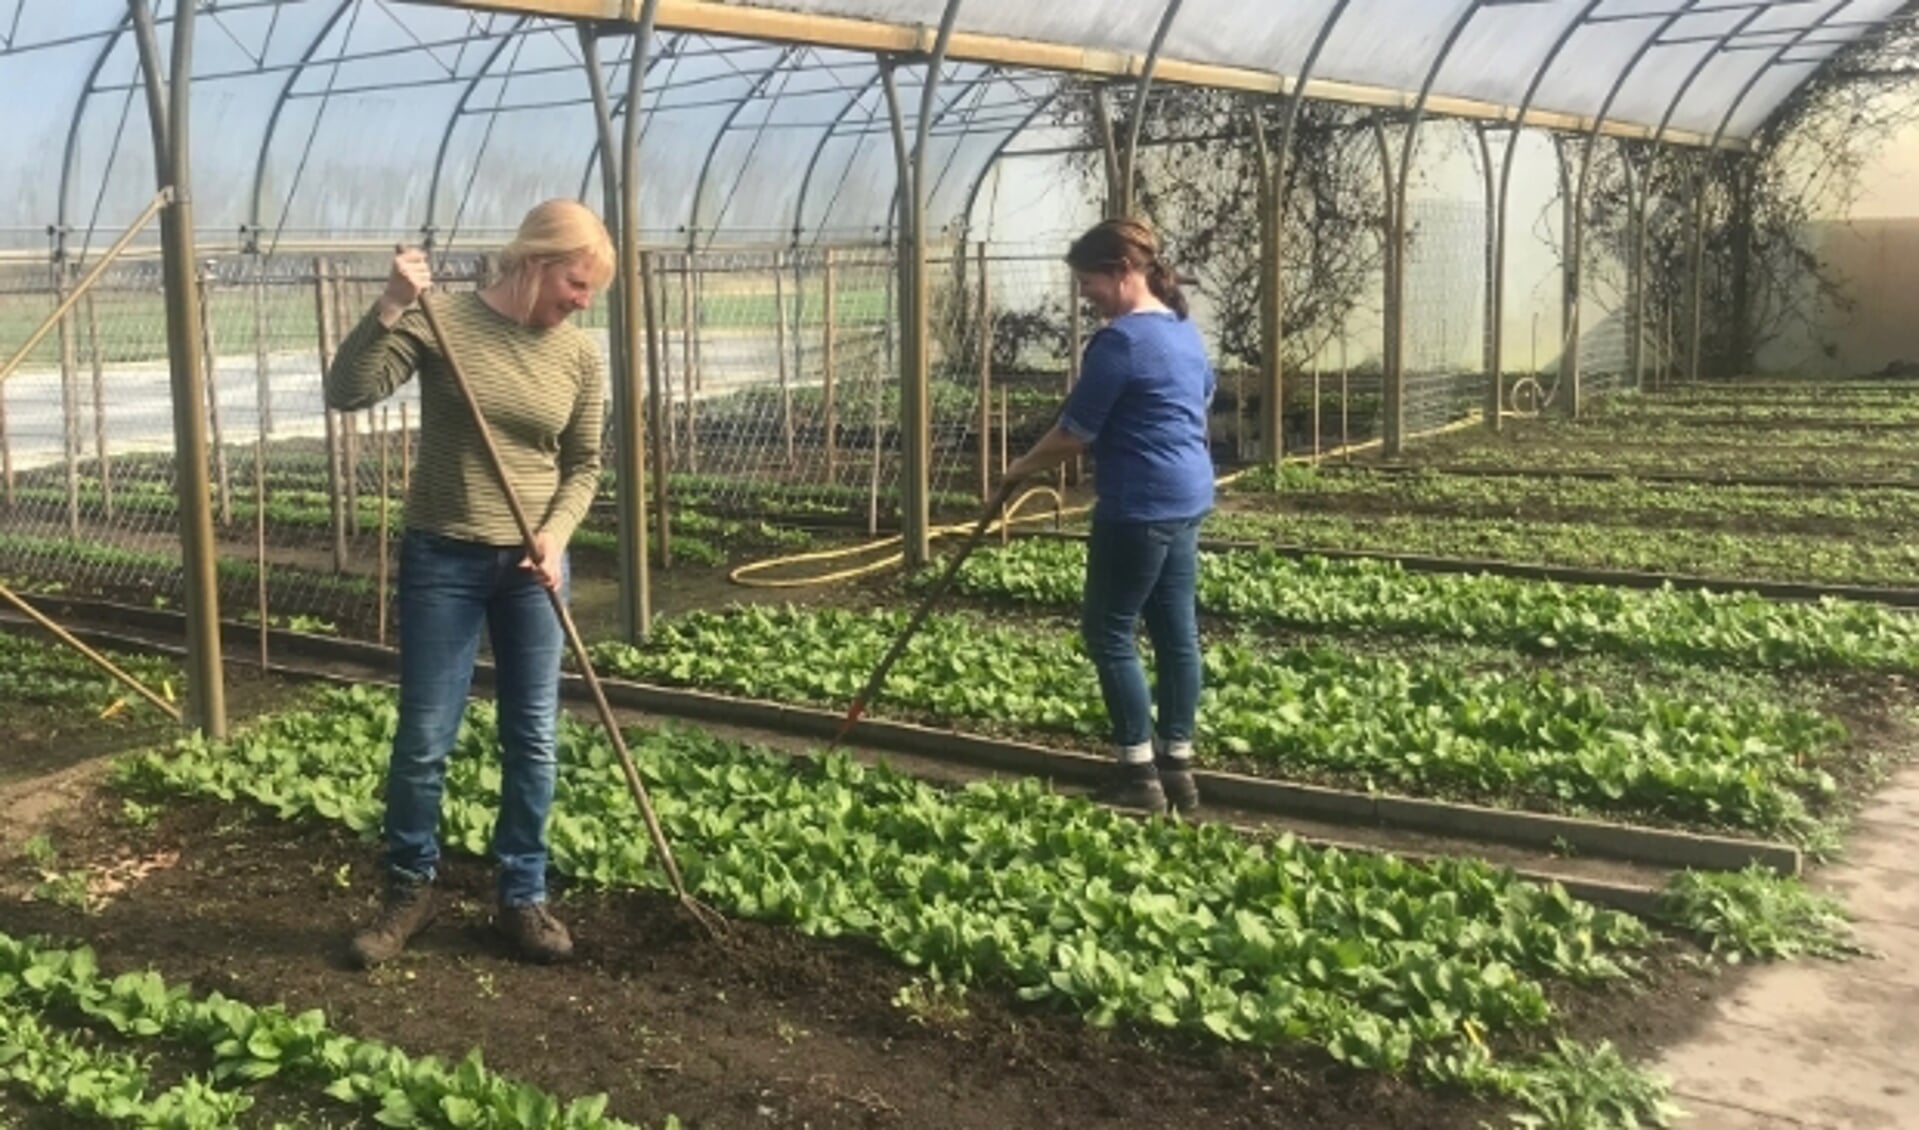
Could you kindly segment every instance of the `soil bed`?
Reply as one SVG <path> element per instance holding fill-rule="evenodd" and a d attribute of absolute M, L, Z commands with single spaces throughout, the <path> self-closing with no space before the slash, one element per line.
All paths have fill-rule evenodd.
<path fill-rule="evenodd" d="M 491 871 L 472 860 L 452 860 L 444 884 L 455 903 L 406 958 L 372 975 L 348 970 L 340 956 L 350 922 L 368 912 L 378 887 L 372 849 L 329 827 L 289 826 L 239 808 L 197 802 L 172 808 L 151 828 L 129 828 L 113 819 L 111 798 L 101 797 L 63 815 L 50 831 L 66 868 L 171 850 L 182 857 L 91 916 L 10 893 L 0 908 L 0 930 L 85 940 L 109 970 L 152 966 L 169 978 L 250 1001 L 324 1010 L 334 1028 L 424 1054 L 458 1058 L 477 1045 L 491 1067 L 566 1097 L 607 1091 L 616 1115 L 654 1125 L 670 1113 L 700 1127 L 1143 1126 L 1461 1128 L 1500 1118 L 1494 1107 L 1383 1076 L 1356 1073 L 1309 1053 L 1246 1053 L 1185 1039 L 1092 1030 L 1077 1019 L 981 991 L 966 997 L 967 1016 L 916 1014 L 892 1003 L 911 971 L 861 946 L 808 939 L 792 931 L 736 921 L 729 943 L 710 942 L 667 898 L 648 894 L 566 893 L 556 904 L 579 938 L 580 960 L 570 966 L 534 969 L 509 960 L 490 927 Z M 1681 1035 L 1700 1014 L 1691 987 L 1683 991 L 1631 992 L 1598 1031 L 1644 1049 Z M 14 863 L 8 886 L 27 878 Z"/>

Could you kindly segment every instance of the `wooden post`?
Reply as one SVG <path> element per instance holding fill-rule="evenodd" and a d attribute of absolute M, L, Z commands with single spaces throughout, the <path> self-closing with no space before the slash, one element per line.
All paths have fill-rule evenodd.
<path fill-rule="evenodd" d="M 667 446 L 667 466 L 680 459 L 683 433 L 690 431 L 691 396 L 682 396 L 677 416 L 672 400 L 675 373 L 672 367 L 672 346 L 667 324 L 672 308 L 669 277 L 670 273 L 662 264 L 662 260 L 656 256 L 652 281 L 649 285 L 648 297 L 656 304 L 655 320 L 660 338 L 659 366 L 662 386 L 668 397 L 665 434 L 656 441 Z"/>
<path fill-rule="evenodd" d="M 978 441 L 980 490 L 983 505 L 991 502 L 993 486 L 990 463 L 991 449 L 991 363 L 992 330 L 990 315 L 990 294 L 988 272 L 987 245 L 982 240 L 977 248 L 978 292 L 976 326 L 978 357 L 978 414 L 979 434 Z"/>
<path fill-rule="evenodd" d="M 1077 279 L 1070 269 L 1066 273 L 1067 291 L 1068 352 L 1064 394 L 1069 397 L 1078 380 L 1081 360 L 1082 338 L 1081 310 L 1077 289 Z M 1070 480 L 1077 483 L 1083 471 L 1081 458 L 1076 456 L 1061 465 L 1057 475 L 1056 489 L 1063 494 L 1069 481 L 1068 467 L 1071 468 Z"/>
<path fill-rule="evenodd" d="M 16 505 L 15 476 L 7 422 L 7 390 L 9 386 L 4 382 L 0 382 L 0 489 L 6 510 L 12 511 Z"/>
<path fill-rule="evenodd" d="M 269 617 L 268 568 L 266 554 L 266 521 L 267 513 L 265 475 L 265 432 L 263 426 L 254 444 L 254 478 L 256 593 L 259 628 L 258 637 L 259 661 L 263 672 L 269 667 Z"/>
<path fill-rule="evenodd" d="M 96 476 L 101 492 L 103 517 L 110 521 L 114 514 L 112 479 L 105 420 L 104 358 L 100 344 L 98 319 L 93 296 L 89 291 L 85 301 L 87 333 L 91 365 L 96 466 Z"/>
<path fill-rule="evenodd" d="M 409 413 L 409 405 L 403 401 L 400 406 L 400 463 L 401 489 L 403 497 L 410 496 L 411 444 Z"/>
<path fill-rule="evenodd" d="M 219 405 L 219 389 L 217 377 L 217 349 L 212 324 L 211 301 L 211 273 L 203 263 L 198 274 L 200 331 L 210 440 L 216 469 L 220 523 L 224 528 L 232 525 L 232 497 L 229 461 L 224 443 Z"/>
<path fill-rule="evenodd" d="M 357 538 L 362 533 L 358 503 L 360 460 L 357 416 L 351 412 L 339 414 L 342 472 L 346 533 Z M 352 305 L 348 297 L 348 279 L 344 273 L 334 279 L 333 297 L 335 309 L 335 350 L 349 333 L 354 323 L 351 313 Z"/>
<path fill-rule="evenodd" d="M 384 647 L 388 640 L 390 502 L 389 459 L 387 439 L 388 409 L 381 407 L 376 431 L 371 424 L 372 414 L 369 408 L 369 431 L 375 431 L 378 448 L 379 500 L 378 520 L 379 530 L 377 569 L 377 642 Z"/>
<path fill-rule="evenodd" d="M 886 381 L 884 374 L 891 371 L 890 367 L 874 375 L 874 384 L 872 400 L 871 439 L 871 456 L 868 537 L 878 536 L 878 519 L 883 401 L 883 395 Z"/>
<path fill-rule="evenodd" d="M 70 535 L 77 538 L 79 534 L 79 480 L 80 434 L 77 357 L 71 313 L 62 316 L 58 324 L 65 475 L 67 524 Z M 55 260 L 52 266 L 56 302 L 64 301 L 68 284 L 68 268 L 63 256 Z"/>
<path fill-rule="evenodd" d="M 786 465 L 790 472 L 796 466 L 795 436 L 789 366 L 787 355 L 787 322 L 782 252 L 775 251 L 773 257 L 773 273 L 776 332 L 777 370 L 781 401 L 782 423 Z"/>
<path fill-rule="evenodd" d="M 830 247 L 824 250 L 823 283 L 823 331 L 822 356 L 825 462 L 825 480 L 829 485 L 837 482 L 838 443 L 835 395 L 836 381 L 836 271 L 834 250 Z"/>
<path fill-rule="evenodd" d="M 266 297 L 267 289 L 265 261 L 256 250 L 256 277 L 253 292 L 256 374 L 256 411 L 260 421 L 260 430 L 264 436 L 273 432 Z"/>
<path fill-rule="evenodd" d="M 1347 463 L 1351 460 L 1349 424 L 1349 373 L 1347 347 L 1344 327 L 1342 327 L 1340 346 L 1341 371 L 1340 380 L 1340 427 L 1342 456 Z"/>
<path fill-rule="evenodd" d="M 686 467 L 689 474 L 698 474 L 698 435 L 694 409 L 697 377 L 696 369 L 693 276 L 693 257 L 689 251 L 684 258 L 680 274 L 681 290 L 682 374 L 687 417 Z"/>
<path fill-rule="evenodd" d="M 1002 480 L 1009 465 L 1010 405 L 1010 389 L 1002 387 L 999 398 L 999 470 Z M 1010 540 L 1010 529 L 1002 522 L 1001 531 L 1001 543 L 1004 548 Z"/>
<path fill-rule="evenodd" d="M 653 252 L 642 251 L 639 263 L 649 392 L 647 425 L 654 437 L 652 448 L 654 507 L 656 512 L 659 560 L 662 568 L 670 568 L 672 564 L 668 482 L 668 454 L 663 436 L 670 428 L 670 409 L 665 400 L 666 387 L 661 364 L 661 331 L 659 313 L 655 303 L 655 262 Z"/>
<path fill-rule="evenodd" d="M 1245 410 L 1245 371 L 1243 366 L 1236 366 L 1234 373 L 1235 396 L 1234 419 L 1235 444 L 1234 455 L 1236 462 L 1244 464 L 1246 458 L 1246 444 L 1247 414 Z"/>
<path fill-rule="evenodd" d="M 1313 462 L 1316 467 L 1320 462 L 1322 445 L 1321 417 L 1321 376 L 1318 362 L 1316 358 L 1311 376 L 1312 410 L 1312 440 Z"/>
<path fill-rule="evenodd" d="M 342 505 L 341 472 L 336 414 L 330 409 L 323 410 L 329 507 L 331 513 L 333 566 L 336 573 L 345 572 L 347 555 L 345 517 Z M 315 304 L 320 368 L 323 374 L 331 368 L 333 353 L 332 339 L 333 307 L 329 293 L 330 265 L 323 257 L 314 260 L 315 282 Z"/>

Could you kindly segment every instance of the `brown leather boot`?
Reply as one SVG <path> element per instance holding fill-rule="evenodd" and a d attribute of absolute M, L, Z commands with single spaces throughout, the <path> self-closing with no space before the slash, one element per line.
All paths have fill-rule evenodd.
<path fill-rule="evenodd" d="M 380 913 L 372 923 L 354 935 L 349 948 L 351 958 L 362 968 L 369 968 L 393 959 L 403 951 L 409 941 L 429 925 L 441 910 L 439 899 L 429 880 L 389 880 Z"/>
<path fill-rule="evenodd" d="M 550 911 L 546 904 L 542 902 L 500 908 L 497 919 L 499 928 L 522 960 L 535 963 L 546 964 L 568 961 L 573 955 L 573 944 L 567 929 Z"/>
<path fill-rule="evenodd" d="M 1192 774 L 1190 758 L 1177 758 L 1160 755 L 1155 762 L 1159 780 L 1170 810 L 1176 814 L 1187 815 L 1196 812 L 1200 806 L 1199 790 Z"/>

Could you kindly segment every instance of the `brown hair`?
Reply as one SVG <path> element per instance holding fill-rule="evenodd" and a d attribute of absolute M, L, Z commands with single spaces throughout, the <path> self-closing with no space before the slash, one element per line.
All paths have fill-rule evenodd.
<path fill-rule="evenodd" d="M 1067 252 L 1066 261 L 1075 271 L 1090 272 L 1101 271 L 1118 273 L 1130 268 L 1142 272 L 1152 294 L 1183 320 L 1190 314 L 1188 300 L 1181 290 L 1178 275 L 1161 257 L 1160 243 L 1151 226 L 1141 219 L 1106 219 L 1077 238 Z"/>

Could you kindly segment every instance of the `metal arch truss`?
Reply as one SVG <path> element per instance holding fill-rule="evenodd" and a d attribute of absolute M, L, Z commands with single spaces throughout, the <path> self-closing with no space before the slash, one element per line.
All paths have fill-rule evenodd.
<path fill-rule="evenodd" d="M 1202 83 L 1287 96 L 1289 125 L 1303 95 L 1408 111 L 1415 126 L 1430 116 L 1475 116 L 1510 128 L 1550 118 L 1563 129 L 1571 116 L 1535 105 L 1542 80 L 1580 28 L 1638 20 L 1655 26 L 1614 81 L 1603 108 L 1573 131 L 1595 137 L 1621 131 L 1664 144 L 1724 146 L 1735 118 L 1764 77 L 1748 80 L 1709 136 L 1673 130 L 1672 118 L 1707 61 L 1740 52 L 1765 55 L 1754 76 L 1814 66 L 1872 29 L 1911 17 L 1906 5 L 1876 17 L 1839 18 L 1859 5 L 1831 0 L 1749 0 L 1733 3 L 1673 0 L 1657 8 L 1608 13 L 1600 3 L 1587 0 L 1565 25 L 1516 108 L 1437 95 L 1436 80 L 1466 24 L 1483 11 L 1551 0 L 1473 0 L 1465 6 L 1416 95 L 1320 80 L 1315 73 L 1319 47 L 1351 2 L 1337 0 L 1300 75 L 1288 76 L 1167 57 L 1164 49 L 1183 0 L 1161 0 L 1153 41 L 1143 54 L 1127 55 L 978 35 L 949 35 L 951 62 L 983 66 L 975 84 L 1005 83 L 1021 73 L 1083 74 L 1104 82 L 1123 77 L 1138 84 L 1125 149 L 1137 147 L 1148 87 L 1156 82 Z M 577 21 L 630 30 L 642 9 L 638 0 L 228 0 L 212 16 L 272 9 L 263 42 L 239 44 L 250 66 L 197 80 L 284 71 L 260 141 L 245 217 L 255 231 L 270 219 L 266 173 L 287 103 L 313 94 L 299 89 L 311 67 L 335 67 L 411 53 L 432 55 L 444 75 L 377 81 L 352 88 L 359 92 L 431 83 L 463 86 L 443 129 L 431 176 L 436 187 L 444 181 L 457 121 L 465 115 L 533 109 L 531 105 L 471 108 L 473 93 L 491 79 L 509 41 L 567 30 Z M 765 95 L 775 73 L 849 66 L 872 58 L 883 49 L 923 54 L 933 41 L 932 29 L 828 17 L 803 17 L 775 6 L 668 0 L 658 7 L 662 33 L 697 37 L 717 53 L 764 50 L 770 42 L 792 45 L 757 78 L 736 72 L 748 93 L 720 96 L 735 101 L 728 123 L 738 121 L 746 102 Z M 73 226 L 78 134 L 95 94 L 102 92 L 101 71 L 124 42 L 131 21 L 123 16 L 95 27 L 27 43 L 14 29 L 0 43 L 0 58 L 95 40 L 99 44 L 69 119 L 55 218 L 59 227 Z M 1625 127 L 1611 120 L 1611 105 L 1653 47 L 1691 45 L 1707 48 L 1657 128 Z M 955 110 L 964 100 L 954 99 L 929 126 L 934 132 L 1018 133 L 1053 92 L 998 113 Z M 348 14 L 375 10 L 407 30 L 407 43 L 321 52 Z M 876 75 L 848 85 L 848 100 L 825 126 L 803 183 L 810 191 L 824 148 L 848 135 L 849 121 L 878 91 Z M 468 26 L 431 43 L 403 21 L 407 8 L 464 10 Z M 273 41 L 280 11 L 300 3 L 325 8 L 314 33 L 303 43 Z M 1668 34 L 1684 16 L 1745 12 L 1732 30 L 1692 35 Z M 1823 9 L 1816 20 L 1796 26 L 1754 28 L 1764 12 L 1816 5 Z M 1408 179 L 1417 128 L 1404 137 L 1399 181 Z M 429 229 L 437 219 L 440 192 L 431 192 L 419 220 Z M 493 47 L 477 67 L 465 62 L 466 46 L 478 42 Z M 656 110 L 677 92 L 694 93 L 669 81 L 652 95 Z M 829 47 L 844 50 L 848 58 L 808 64 Z M 587 169 L 597 160 L 598 137 L 589 137 Z M 1589 140 L 1578 177 L 1583 186 L 1592 146 Z M 805 224 L 805 200 L 794 210 L 794 223 Z M 568 68 L 553 65 L 524 73 L 552 73 Z M 53 8 L 60 0 L 18 0 Z M 983 181 L 995 162 L 973 171 Z M 697 227 L 702 216 L 674 218 Z M 883 123 L 859 128 L 884 133 Z M 508 13 L 506 20 L 474 12 Z M 584 89 L 571 102 L 588 103 Z M 714 147 L 731 131 L 720 129 Z"/>

